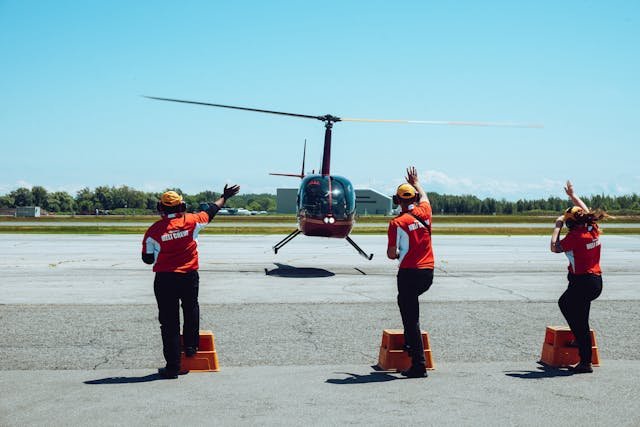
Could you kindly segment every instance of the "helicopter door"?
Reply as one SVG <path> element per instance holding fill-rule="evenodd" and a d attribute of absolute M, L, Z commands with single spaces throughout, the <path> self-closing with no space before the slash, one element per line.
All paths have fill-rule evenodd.
<path fill-rule="evenodd" d="M 328 181 L 325 177 L 319 176 L 308 176 L 303 181 L 299 192 L 300 196 L 299 210 L 303 212 L 307 216 L 318 218 L 323 218 L 329 210 L 328 205 Z"/>

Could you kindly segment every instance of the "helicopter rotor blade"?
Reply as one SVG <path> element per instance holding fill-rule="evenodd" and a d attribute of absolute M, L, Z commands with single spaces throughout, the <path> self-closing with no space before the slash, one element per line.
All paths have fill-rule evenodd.
<path fill-rule="evenodd" d="M 543 128 L 542 124 L 517 123 L 507 122 L 489 122 L 467 121 L 435 121 L 413 120 L 376 119 L 348 118 L 341 118 L 341 121 L 346 122 L 358 122 L 381 123 L 415 124 L 437 125 L 458 126 L 492 127 L 509 127 L 532 128 Z"/>
<path fill-rule="evenodd" d="M 314 119 L 326 122 L 336 122 L 340 121 L 353 122 L 386 123 L 411 124 L 441 125 L 452 126 L 485 127 L 509 127 L 532 128 L 543 128 L 542 124 L 519 123 L 509 122 L 489 122 L 467 121 L 435 121 L 413 120 L 378 119 L 356 118 L 344 118 L 328 115 L 318 115 L 318 116 L 269 110 L 253 108 L 210 103 L 177 99 L 149 96 L 142 96 L 149 99 L 207 106 L 272 114 L 296 117 Z"/>
<path fill-rule="evenodd" d="M 293 113 L 284 112 L 260 109 L 227 105 L 185 100 L 167 98 L 148 96 L 143 95 L 143 97 L 150 99 L 191 104 L 224 108 L 239 110 L 258 112 L 280 115 L 297 117 L 314 119 L 321 120 L 325 120 L 325 116 L 317 116 Z"/>

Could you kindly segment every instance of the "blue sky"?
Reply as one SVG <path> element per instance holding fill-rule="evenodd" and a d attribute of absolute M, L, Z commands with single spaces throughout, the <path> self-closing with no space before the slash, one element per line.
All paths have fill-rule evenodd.
<path fill-rule="evenodd" d="M 50 191 L 65 190 L 73 193 L 84 186 L 125 185 L 152 192 L 175 186 L 191 193 L 220 189 L 225 182 L 240 183 L 246 192 L 274 192 L 277 187 L 297 187 L 294 178 L 268 176 L 268 172 L 298 172 L 304 139 L 308 139 L 307 169 L 319 169 L 323 136 L 322 122 L 154 101 L 139 96 L 148 95 L 320 115 L 328 113 L 345 117 L 428 120 L 464 120 L 544 123 L 544 129 L 451 127 L 418 125 L 338 123 L 334 126 L 332 173 L 348 177 L 356 185 L 390 193 L 401 181 L 406 165 L 416 165 L 428 191 L 517 199 L 563 195 L 562 185 L 569 177 L 580 194 L 624 194 L 640 192 L 639 150 L 640 76 L 640 2 L 626 1 L 453 1 L 325 1 L 320 3 L 293 1 L 138 1 L 34 1 L 0 0 L 0 137 L 3 161 L 0 170 L 0 195 L 22 186 L 42 185 Z"/>

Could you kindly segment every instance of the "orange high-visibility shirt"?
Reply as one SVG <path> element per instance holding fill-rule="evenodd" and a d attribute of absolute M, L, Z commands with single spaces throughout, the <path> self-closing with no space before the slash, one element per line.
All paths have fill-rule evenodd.
<path fill-rule="evenodd" d="M 432 248 L 431 235 L 432 207 L 428 202 L 424 201 L 416 205 L 411 205 L 409 208 L 411 213 L 421 219 L 427 224 L 428 229 L 419 221 L 408 213 L 402 213 L 390 221 L 388 232 L 388 246 L 395 246 L 399 251 L 399 268 L 430 269 L 434 269 L 434 257 Z"/>
<path fill-rule="evenodd" d="M 594 274 L 601 275 L 601 269 L 599 264 L 601 248 L 599 238 L 599 228 L 597 224 L 572 228 L 560 242 L 563 251 L 569 260 L 568 270 L 574 274 Z"/>
<path fill-rule="evenodd" d="M 153 268 L 154 272 L 187 272 L 199 269 L 198 261 L 197 240 L 199 233 L 209 222 L 209 215 L 203 211 L 196 214 L 187 213 L 181 214 L 170 214 L 151 225 L 144 236 L 142 244 L 142 253 L 155 254 L 155 260 Z"/>

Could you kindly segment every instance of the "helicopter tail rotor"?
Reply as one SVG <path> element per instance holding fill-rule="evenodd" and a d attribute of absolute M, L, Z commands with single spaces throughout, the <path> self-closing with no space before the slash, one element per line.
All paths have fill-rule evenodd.
<path fill-rule="evenodd" d="M 303 153 L 302 166 L 301 173 L 299 174 L 295 174 L 275 173 L 271 173 L 268 175 L 281 176 L 294 177 L 301 178 L 301 179 L 305 177 L 305 168 L 306 148 L 306 140 L 305 138 Z"/>

